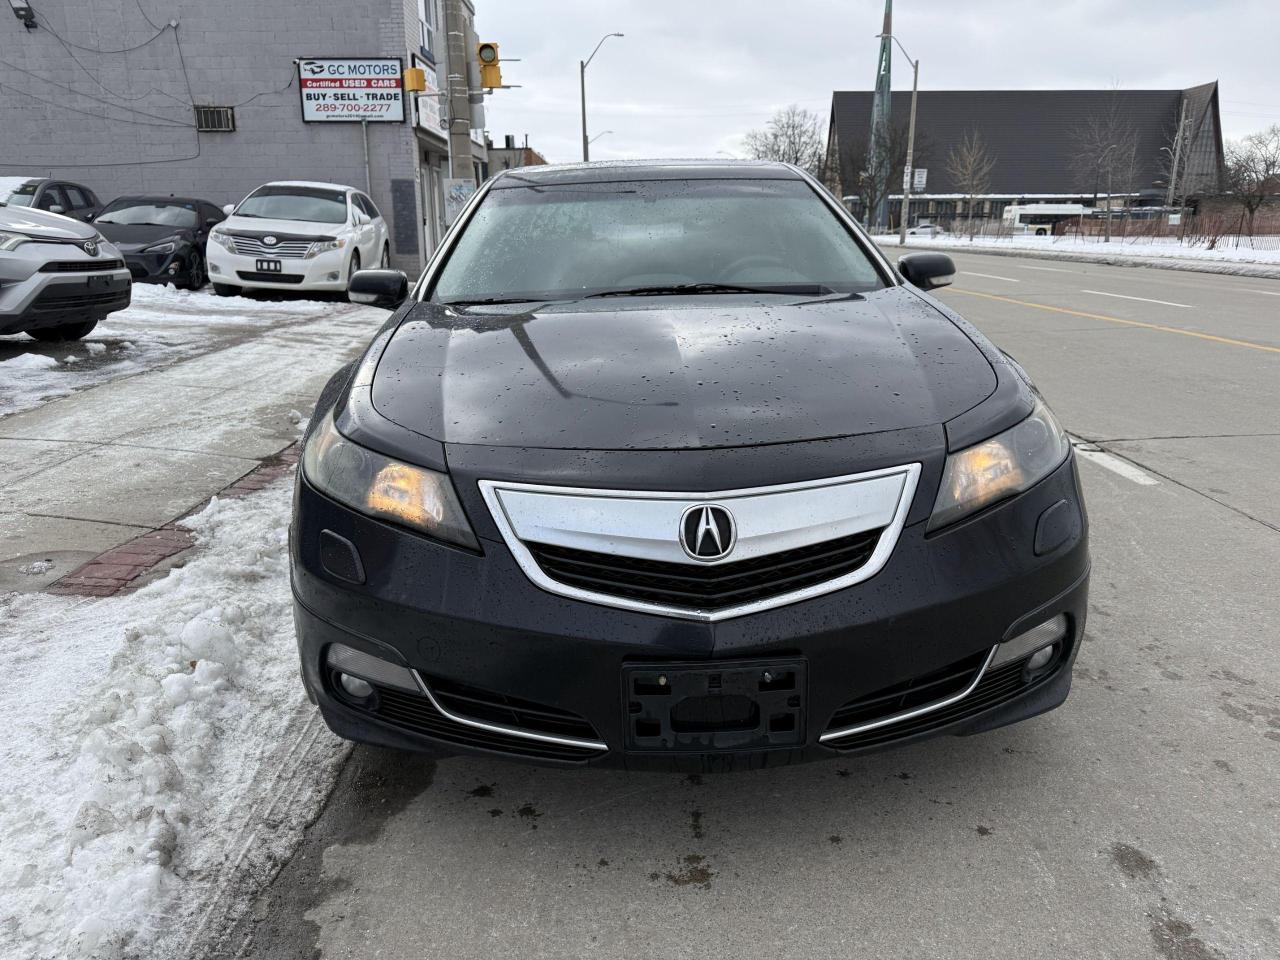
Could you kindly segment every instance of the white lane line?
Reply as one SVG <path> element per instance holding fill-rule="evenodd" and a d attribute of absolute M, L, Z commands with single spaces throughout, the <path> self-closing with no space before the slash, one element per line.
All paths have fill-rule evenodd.
<path fill-rule="evenodd" d="M 1276 296 L 1280 296 L 1280 291 L 1262 290 L 1254 288 L 1242 288 L 1246 291 L 1264 295 Z"/>
<path fill-rule="evenodd" d="M 1193 309 L 1191 305 L 1183 304 L 1160 300 L 1106 292 L 1093 290 L 1081 290 L 1085 293 L 1142 302 L 1150 303 L 1179 308 Z"/>
<path fill-rule="evenodd" d="M 1018 279 L 988 274 L 967 270 L 961 270 L 960 272 L 967 276 L 974 276 L 1010 282 L 1020 282 Z"/>
<path fill-rule="evenodd" d="M 1080 271 L 1061 269 L 1063 268 L 1054 268 L 1039 266 L 1034 266 L 1022 264 L 1018 264 L 1017 267 L 1021 269 L 1034 270 L 1049 272 L 1072 273 L 1076 273 Z"/>
<path fill-rule="evenodd" d="M 1159 485 L 1160 481 L 1127 461 L 1102 451 L 1095 445 L 1073 440 L 1073 445 L 1079 456 L 1126 479 L 1143 486 Z"/>

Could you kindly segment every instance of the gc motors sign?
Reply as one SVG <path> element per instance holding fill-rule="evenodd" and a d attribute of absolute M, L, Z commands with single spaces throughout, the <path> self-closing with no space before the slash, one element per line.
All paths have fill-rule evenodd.
<path fill-rule="evenodd" d="M 311 58 L 298 60 L 299 84 L 303 119 L 307 122 L 404 122 L 403 68 L 400 58 L 347 59 L 343 58 Z"/>

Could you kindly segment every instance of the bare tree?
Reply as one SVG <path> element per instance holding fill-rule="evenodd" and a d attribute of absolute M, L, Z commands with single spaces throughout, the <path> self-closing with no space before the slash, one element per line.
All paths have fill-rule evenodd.
<path fill-rule="evenodd" d="M 794 104 L 774 114 L 764 129 L 750 131 L 744 138 L 744 148 L 751 158 L 780 161 L 793 164 L 810 173 L 817 173 L 822 164 L 825 152 L 825 141 L 822 128 L 822 118 L 817 114 L 803 109 Z"/>
<path fill-rule="evenodd" d="M 844 187 L 858 197 L 863 217 L 870 216 L 884 199 L 894 193 L 901 192 L 901 179 L 905 165 L 908 140 L 908 124 L 904 123 L 882 127 L 876 132 L 877 144 L 872 158 L 869 141 L 859 138 L 844 146 L 840 159 L 841 177 Z M 913 162 L 917 168 L 926 164 L 931 148 L 931 140 L 917 129 Z"/>
<path fill-rule="evenodd" d="M 1137 152 L 1137 135 L 1131 119 L 1123 108 L 1119 88 L 1112 88 L 1100 110 L 1069 130 L 1074 152 L 1073 163 L 1079 188 L 1084 192 L 1093 192 L 1096 207 L 1098 192 L 1107 191 L 1109 208 L 1114 206 L 1113 195 L 1127 197 L 1136 191 L 1139 168 Z"/>
<path fill-rule="evenodd" d="M 976 198 L 990 192 L 990 176 L 995 164 L 995 158 L 987 149 L 981 135 L 975 127 L 965 133 L 961 142 L 950 150 L 946 164 L 947 171 L 954 183 L 966 197 L 966 210 L 968 234 L 971 241 L 975 233 L 973 213 Z"/>
<path fill-rule="evenodd" d="M 1229 144 L 1226 151 L 1226 173 L 1228 190 L 1241 207 L 1241 227 L 1245 226 L 1246 218 L 1249 238 L 1253 237 L 1255 214 L 1269 196 L 1280 195 L 1280 124 L 1273 124 L 1268 128 Z"/>

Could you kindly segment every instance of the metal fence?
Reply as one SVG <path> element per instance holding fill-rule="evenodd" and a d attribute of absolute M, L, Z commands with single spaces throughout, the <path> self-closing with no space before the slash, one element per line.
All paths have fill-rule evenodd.
<path fill-rule="evenodd" d="M 1118 211 L 1111 224 L 1111 242 L 1133 245 L 1168 245 L 1222 250 L 1233 249 L 1267 251 L 1280 250 L 1280 210 L 1262 209 L 1255 214 L 1252 235 L 1248 231 L 1248 220 L 1235 213 L 1184 213 L 1180 222 L 1169 223 L 1170 219 L 1165 213 L 1154 217 L 1131 216 Z M 954 236 L 996 239 L 1027 236 L 1031 232 L 1024 227 L 1015 232 L 1010 224 L 1002 220 L 958 218 L 935 221 Z M 1046 228 L 1052 232 L 1048 243 L 1067 245 L 1076 242 L 1094 243 L 1104 240 L 1107 230 L 1105 218 L 1081 217 L 1062 221 Z"/>

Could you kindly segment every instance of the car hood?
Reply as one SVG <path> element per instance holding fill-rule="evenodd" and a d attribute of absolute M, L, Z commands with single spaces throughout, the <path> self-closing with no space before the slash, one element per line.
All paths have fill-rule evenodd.
<path fill-rule="evenodd" d="M 42 239 L 79 241 L 92 239 L 97 236 L 97 230 L 93 225 L 83 223 L 72 218 L 37 209 L 12 205 L 0 205 L 0 229 L 13 231 Z"/>
<path fill-rule="evenodd" d="M 152 244 L 172 237 L 184 242 L 190 238 L 190 231 L 169 225 L 123 224 L 99 223 L 95 226 L 103 236 L 123 250 L 131 250 L 138 247 Z"/>
<path fill-rule="evenodd" d="M 984 354 L 966 334 L 922 298 L 903 288 L 891 288 L 860 296 L 799 304 L 779 298 L 707 297 L 588 300 L 548 305 L 528 312 L 489 306 L 456 312 L 435 303 L 416 304 L 387 343 L 373 378 L 372 401 L 379 414 L 406 428 L 444 443 L 576 449 L 679 449 L 753 445 L 849 436 L 942 423 L 983 401 L 996 388 L 996 375 Z"/>
<path fill-rule="evenodd" d="M 346 223 L 331 223 L 238 216 L 234 215 L 227 218 L 218 225 L 222 230 L 239 233 L 257 234 L 272 233 L 279 235 L 306 236 L 338 236 L 350 229 Z"/>

